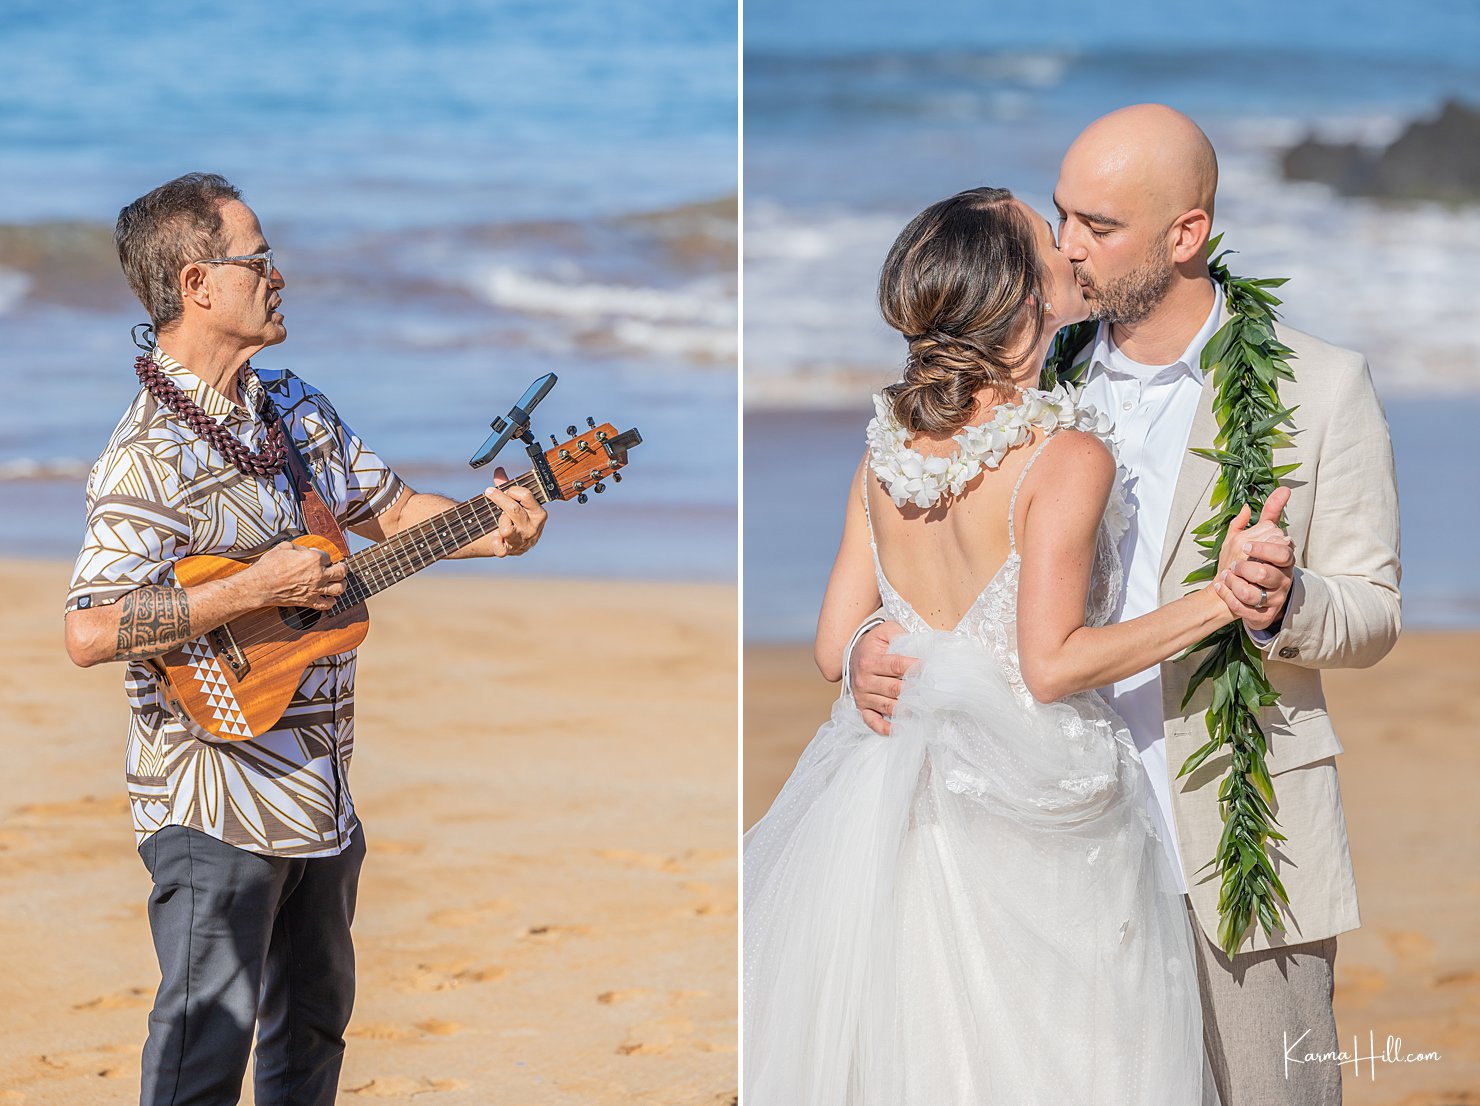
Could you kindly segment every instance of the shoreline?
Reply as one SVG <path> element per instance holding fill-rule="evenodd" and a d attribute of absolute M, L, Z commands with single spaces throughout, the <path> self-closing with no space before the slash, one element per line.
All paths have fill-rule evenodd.
<path fill-rule="evenodd" d="M 872 412 L 866 401 L 843 409 L 826 406 L 804 409 L 747 408 L 744 426 L 745 470 L 745 631 L 747 644 L 810 642 L 842 528 L 843 506 L 850 480 L 864 452 L 864 431 Z M 1480 441 L 1469 430 L 1480 418 L 1480 395 L 1470 395 L 1437 405 L 1417 397 L 1383 396 L 1397 466 L 1402 532 L 1404 626 L 1424 630 L 1480 630 L 1480 584 L 1473 570 L 1471 550 L 1480 545 L 1480 519 L 1458 506 L 1473 499 L 1473 483 L 1480 474 Z"/>
<path fill-rule="evenodd" d="M 537 566 L 530 566 L 528 574 L 518 576 L 519 587 L 574 586 L 598 588 L 652 589 L 659 594 L 673 589 L 692 590 L 699 594 L 711 592 L 735 592 L 735 586 L 729 581 L 700 578 L 672 580 L 661 580 L 604 575 L 598 573 L 568 574 L 557 572 L 539 573 Z M 12 571 L 70 573 L 74 563 L 71 557 L 18 555 L 0 548 L 0 593 L 4 588 Z M 403 581 L 405 587 L 436 581 L 435 569 L 444 567 L 454 569 L 512 566 L 527 558 L 487 558 L 445 559 L 438 561 Z M 371 603 L 379 601 L 388 591 L 372 596 Z M 361 539 L 351 536 L 352 541 L 369 545 Z M 61 606 L 58 602 L 57 610 L 60 616 Z"/>
<path fill-rule="evenodd" d="M 624 501 L 608 496 L 587 505 L 553 501 L 546 508 L 550 517 L 539 546 L 526 557 L 444 560 L 431 566 L 433 579 L 440 570 L 475 575 L 505 575 L 528 579 L 618 579 L 635 583 L 676 580 L 686 583 L 726 585 L 734 580 L 738 506 L 732 502 L 669 504 Z M 0 563 L 73 564 L 85 523 L 83 476 L 74 480 L 0 481 L 0 516 L 12 520 L 0 546 Z M 459 500 L 476 495 L 483 485 L 465 478 L 429 489 Z M 350 533 L 350 550 L 357 551 L 371 543 Z"/>

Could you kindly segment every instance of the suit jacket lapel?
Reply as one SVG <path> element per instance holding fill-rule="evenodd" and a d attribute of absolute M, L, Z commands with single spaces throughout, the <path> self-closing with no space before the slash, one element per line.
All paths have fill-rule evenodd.
<path fill-rule="evenodd" d="M 1213 448 L 1218 427 L 1213 405 L 1216 390 L 1211 373 L 1205 377 L 1196 413 L 1189 433 L 1187 450 L 1183 455 L 1163 541 L 1159 580 L 1164 585 L 1167 572 L 1180 546 L 1194 541 L 1190 533 L 1194 515 L 1200 507 L 1206 508 L 1220 467 L 1217 463 L 1189 451 L 1194 447 Z M 1228 322 L 1230 316 L 1220 288 L 1218 331 Z"/>

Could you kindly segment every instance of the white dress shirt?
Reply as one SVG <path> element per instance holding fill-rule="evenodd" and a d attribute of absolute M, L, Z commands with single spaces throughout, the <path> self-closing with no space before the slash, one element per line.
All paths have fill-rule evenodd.
<path fill-rule="evenodd" d="M 1174 492 L 1203 387 L 1201 353 L 1218 328 L 1217 294 L 1205 323 L 1175 363 L 1150 367 L 1130 359 L 1114 345 L 1109 323 L 1101 324 L 1090 355 L 1082 400 L 1110 417 L 1121 464 L 1127 471 L 1126 488 L 1132 511 L 1130 525 L 1119 546 L 1126 574 L 1121 605 L 1111 620 L 1124 621 L 1154 611 L 1159 604 L 1159 581 L 1165 534 Z M 1187 893 L 1170 800 L 1171 781 L 1166 758 L 1160 667 L 1155 666 L 1099 690 L 1126 723 L 1151 781 L 1152 812 L 1181 892 Z"/>

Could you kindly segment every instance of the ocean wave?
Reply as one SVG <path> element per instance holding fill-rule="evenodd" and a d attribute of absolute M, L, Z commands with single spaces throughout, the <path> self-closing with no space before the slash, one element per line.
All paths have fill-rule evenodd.
<path fill-rule="evenodd" d="M 675 260 L 686 265 L 732 271 L 736 267 L 739 232 L 737 196 L 731 195 L 713 200 L 687 203 L 624 217 L 619 222 L 653 235 L 665 251 Z"/>
<path fill-rule="evenodd" d="M 1393 204 L 1339 196 L 1324 185 L 1284 181 L 1278 174 L 1279 139 L 1295 136 L 1310 124 L 1266 119 L 1243 121 L 1218 137 L 1221 171 L 1216 231 L 1227 233 L 1223 244 L 1239 252 L 1228 263 L 1240 275 L 1290 277 L 1280 294 L 1285 323 L 1366 355 L 1379 388 L 1390 395 L 1420 389 L 1449 394 L 1480 392 L 1480 360 L 1474 352 L 1473 331 L 1479 319 L 1468 274 L 1469 260 L 1480 247 L 1480 209 L 1453 209 L 1434 203 Z M 905 352 L 898 336 L 878 319 L 874 280 L 890 244 L 914 211 L 902 203 L 895 213 L 789 204 L 758 196 L 746 200 L 745 394 L 747 406 L 834 406 L 842 389 L 854 386 L 873 388 L 896 377 Z M 1326 132 L 1378 136 L 1389 127 L 1385 113 L 1322 121 Z M 909 183 L 901 178 L 897 191 L 906 195 Z"/>
<path fill-rule="evenodd" d="M 929 79 L 970 80 L 1014 84 L 1037 89 L 1050 89 L 1060 84 L 1080 55 L 1077 51 L 1047 49 L 1005 50 L 958 48 L 875 51 L 831 56 L 801 55 L 747 51 L 746 66 L 765 80 L 784 80 L 793 75 L 807 78 L 824 72 L 831 84 L 841 79 L 872 83 L 924 76 Z"/>
<path fill-rule="evenodd" d="M 1285 116 L 1253 116 L 1237 119 L 1227 126 L 1230 132 L 1240 144 L 1250 147 L 1283 149 L 1311 137 L 1323 142 L 1350 143 L 1373 147 L 1386 146 L 1401 135 L 1411 120 L 1406 113 L 1395 111 L 1373 111 L 1315 120 Z"/>
<path fill-rule="evenodd" d="M 366 318 L 411 349 L 459 349 L 504 343 L 547 351 L 624 354 L 633 351 L 703 365 L 733 364 L 737 353 L 737 197 L 729 195 L 623 214 L 390 229 L 351 225 L 329 229 L 288 219 L 275 220 L 270 230 L 283 252 L 295 319 L 317 326 L 362 328 Z M 0 316 L 18 309 L 22 302 L 63 309 L 112 328 L 133 303 L 113 250 L 111 229 L 101 223 L 57 222 L 0 225 Z M 490 321 L 488 303 L 505 310 Z"/>
<path fill-rule="evenodd" d="M 735 194 L 620 215 L 530 220 L 402 230 L 352 240 L 349 251 L 384 260 L 377 265 L 339 264 L 335 279 L 371 292 L 366 274 L 373 274 L 375 292 L 393 291 L 402 309 L 396 332 L 415 348 L 465 348 L 489 343 L 563 354 L 648 354 L 704 366 L 733 365 L 737 354 L 738 214 Z M 481 304 L 503 309 L 492 320 Z"/>
<path fill-rule="evenodd" d="M 567 279 L 556 279 L 500 264 L 473 275 L 472 286 L 491 304 L 524 314 L 556 321 L 562 336 L 583 345 L 613 344 L 617 347 L 691 360 L 720 363 L 732 361 L 737 351 L 735 298 L 724 279 L 706 278 L 673 289 L 578 280 L 578 270 L 567 269 Z"/>
<path fill-rule="evenodd" d="M 725 301 L 722 289 L 713 283 L 674 289 L 598 283 L 582 283 L 552 280 L 504 266 L 498 266 L 484 272 L 474 280 L 488 300 L 497 305 L 537 314 L 584 317 L 595 316 L 629 317 L 657 321 L 675 320 L 720 323 L 734 320 L 733 306 Z"/>
<path fill-rule="evenodd" d="M 392 292 L 434 296 L 458 285 L 446 282 L 446 273 L 510 256 L 520 263 L 533 256 L 569 262 L 591 274 L 638 263 L 670 276 L 734 275 L 738 238 L 737 197 L 730 195 L 617 215 L 475 223 L 452 222 L 387 230 L 383 225 L 356 225 L 353 219 L 333 229 L 279 217 L 268 229 L 282 253 L 295 296 L 300 289 Z M 117 309 L 132 302 L 114 247 L 111 225 L 99 222 L 53 220 L 30 223 L 0 223 L 0 310 L 13 305 L 18 295 L 71 307 Z M 17 290 L 20 277 L 27 280 L 24 293 Z"/>
<path fill-rule="evenodd" d="M 627 319 L 613 323 L 612 334 L 619 344 L 629 349 L 652 352 L 677 359 L 702 360 L 717 364 L 733 364 L 738 352 L 738 339 L 733 320 L 729 326 L 701 327 L 676 326 L 671 324 L 655 325 L 646 321 Z"/>
<path fill-rule="evenodd" d="M 756 79 L 746 87 L 746 114 L 763 129 L 774 122 L 793 126 L 801 104 L 804 114 L 838 115 L 852 119 L 910 118 L 925 124 L 966 121 L 1012 123 L 1035 117 L 1042 99 L 1060 90 L 1071 76 L 1079 55 L 1067 51 L 1047 50 L 1014 51 L 947 49 L 926 51 L 908 50 L 817 58 L 747 55 L 746 68 Z"/>
<path fill-rule="evenodd" d="M 876 274 L 889 246 L 910 216 L 835 209 L 796 211 L 774 202 L 747 202 L 745 244 L 746 297 L 744 394 L 746 404 L 832 406 L 846 401 L 847 390 L 858 387 L 854 399 L 895 378 L 903 361 L 904 343 L 880 320 L 875 297 Z"/>
<path fill-rule="evenodd" d="M 101 224 L 71 221 L 50 221 L 26 224 L 0 224 L 0 273 L 7 274 L 0 284 L 0 314 L 16 307 L 22 298 L 86 308 L 116 308 L 131 298 L 120 270 L 110 228 Z M 24 287 L 9 273 L 24 279 Z"/>
<path fill-rule="evenodd" d="M 661 262 L 689 271 L 733 271 L 736 265 L 738 234 L 738 200 L 734 194 L 707 200 L 687 202 L 619 215 L 589 218 L 514 220 L 392 232 L 384 244 L 404 248 L 425 245 L 429 235 L 459 249 L 475 248 L 499 252 L 540 250 L 562 255 L 571 252 L 597 256 L 612 250 L 661 252 Z"/>
<path fill-rule="evenodd" d="M 1014 51 L 1016 52 L 987 55 L 966 55 L 964 67 L 980 76 L 1000 80 L 1012 80 L 1032 88 L 1045 89 L 1060 85 L 1078 55 L 1068 52 L 1054 52 Z"/>
<path fill-rule="evenodd" d="M 92 462 L 75 459 L 40 459 L 24 457 L 0 460 L 0 482 L 22 482 L 56 480 L 74 480 L 86 477 L 91 470 Z"/>
<path fill-rule="evenodd" d="M 30 276 L 25 273 L 10 269 L 0 268 L 0 315 L 7 314 L 19 305 L 26 297 L 34 282 Z"/>

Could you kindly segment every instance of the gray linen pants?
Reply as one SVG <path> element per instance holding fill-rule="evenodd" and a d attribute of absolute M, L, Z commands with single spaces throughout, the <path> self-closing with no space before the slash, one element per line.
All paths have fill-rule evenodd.
<path fill-rule="evenodd" d="M 1240 953 L 1233 963 L 1203 932 L 1192 913 L 1191 900 L 1185 896 L 1195 941 L 1205 1049 L 1223 1106 L 1341 1106 L 1341 1067 L 1333 1062 L 1290 1063 L 1286 1071 L 1287 1044 L 1291 1058 L 1337 1051 L 1337 1033 L 1332 1005 L 1336 941 L 1334 937 L 1277 949 Z"/>
<path fill-rule="evenodd" d="M 256 1024 L 258 1029 L 254 1081 L 258 1106 L 330 1106 L 335 1098 L 356 979 L 350 933 L 364 848 L 362 827 L 340 855 L 317 858 L 282 858 L 246 852 L 192 828 L 171 825 L 151 835 L 138 849 L 155 883 L 147 908 L 161 975 L 143 1054 L 141 1106 L 227 1106 L 238 1102 Z"/>

